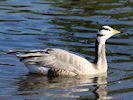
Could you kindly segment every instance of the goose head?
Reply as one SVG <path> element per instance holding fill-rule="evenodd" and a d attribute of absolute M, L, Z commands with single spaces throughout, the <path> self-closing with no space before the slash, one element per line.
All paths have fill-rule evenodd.
<path fill-rule="evenodd" d="M 117 30 L 112 28 L 111 27 L 106 25 L 107 26 L 102 26 L 99 31 L 97 35 L 97 38 L 98 42 L 103 43 L 105 43 L 107 39 L 108 39 L 112 36 L 116 34 L 119 34 L 121 32 Z"/>

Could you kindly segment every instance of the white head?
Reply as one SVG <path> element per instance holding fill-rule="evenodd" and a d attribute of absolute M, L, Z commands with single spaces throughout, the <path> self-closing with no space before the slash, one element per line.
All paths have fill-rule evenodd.
<path fill-rule="evenodd" d="M 105 43 L 107 39 L 116 34 L 120 33 L 120 31 L 114 29 L 109 26 L 105 25 L 107 26 L 102 26 L 99 31 L 97 35 L 97 38 L 98 42 L 103 43 Z"/>

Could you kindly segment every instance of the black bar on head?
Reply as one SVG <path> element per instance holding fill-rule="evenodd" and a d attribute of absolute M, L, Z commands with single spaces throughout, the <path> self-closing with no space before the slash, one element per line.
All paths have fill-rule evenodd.
<path fill-rule="evenodd" d="M 101 34 L 97 34 L 97 36 L 104 36 L 106 35 Z"/>
<path fill-rule="evenodd" d="M 108 29 L 103 27 L 99 29 L 99 31 L 102 30 L 106 30 L 111 31 Z"/>

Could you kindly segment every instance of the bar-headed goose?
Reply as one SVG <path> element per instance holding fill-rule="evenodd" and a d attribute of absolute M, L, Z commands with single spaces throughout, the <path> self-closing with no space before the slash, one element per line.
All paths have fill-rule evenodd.
<path fill-rule="evenodd" d="M 93 62 L 90 62 L 84 58 L 68 51 L 62 49 L 54 48 L 47 48 L 43 50 L 14 50 L 11 52 L 20 52 L 20 54 L 16 54 L 16 55 L 26 66 L 29 70 L 29 72 L 38 74 L 49 75 L 92 75 L 97 74 L 106 73 L 108 68 L 107 63 L 106 56 L 105 43 L 107 39 L 116 34 L 120 33 L 120 31 L 114 29 L 109 26 L 102 26 L 98 33 L 96 38 L 95 49 L 95 54 L 96 52 L 95 58 Z"/>

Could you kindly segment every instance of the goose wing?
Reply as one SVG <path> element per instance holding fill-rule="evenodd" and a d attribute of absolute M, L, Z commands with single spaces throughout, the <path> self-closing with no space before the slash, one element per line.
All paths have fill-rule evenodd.
<path fill-rule="evenodd" d="M 18 54 L 17 57 L 19 57 L 21 61 L 22 60 L 25 64 L 36 64 L 44 67 L 51 68 L 60 69 L 69 71 L 73 72 L 77 74 L 80 74 L 83 66 L 91 63 L 89 62 L 85 59 L 84 58 L 77 55 L 61 49 L 51 48 L 47 48 L 49 49 L 46 49 L 42 51 L 32 51 L 27 53 L 27 52 L 23 54 Z"/>

